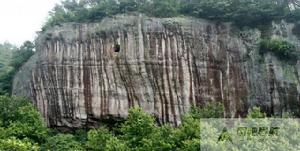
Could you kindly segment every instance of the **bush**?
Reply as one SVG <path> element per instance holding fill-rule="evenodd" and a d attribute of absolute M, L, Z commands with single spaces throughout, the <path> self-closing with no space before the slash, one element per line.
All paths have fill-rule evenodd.
<path fill-rule="evenodd" d="M 17 117 L 18 113 L 18 109 L 25 106 L 29 106 L 30 105 L 28 101 L 28 100 L 21 98 L 5 96 L 0 96 L 0 126 L 3 127 L 8 127 L 11 123 L 20 120 Z"/>
<path fill-rule="evenodd" d="M 111 133 L 108 129 L 104 128 L 100 128 L 96 130 L 92 130 L 88 132 L 88 139 L 86 143 L 86 146 L 88 150 L 99 151 L 105 150 L 106 151 L 124 151 L 128 150 L 127 146 L 120 140 L 111 134 Z"/>
<path fill-rule="evenodd" d="M 267 117 L 265 113 L 262 112 L 260 108 L 256 107 L 253 107 L 249 112 L 247 116 L 249 118 L 266 118 Z"/>
<path fill-rule="evenodd" d="M 0 150 L 3 151 L 39 151 L 40 149 L 38 145 L 30 142 L 31 141 L 25 140 L 21 140 L 14 138 L 10 138 L 8 139 L 1 139 L 0 142 Z"/>
<path fill-rule="evenodd" d="M 127 119 L 123 125 L 121 127 L 121 131 L 124 135 L 122 137 L 124 141 L 125 139 L 128 143 L 128 146 L 131 147 L 137 146 L 135 147 L 142 146 L 143 144 L 143 139 L 151 138 L 149 137 L 154 133 L 156 128 L 155 121 L 154 117 L 144 112 L 139 108 L 133 108 L 129 110 L 129 115 Z"/>
<path fill-rule="evenodd" d="M 29 102 L 28 100 L 21 98 L 12 97 L 4 96 L 0 96 L 0 127 L 4 127 L 6 135 L 10 137 L 15 137 L 19 139 L 29 139 L 35 142 L 42 143 L 44 142 L 47 136 L 48 131 L 40 114 Z"/>
<path fill-rule="evenodd" d="M 28 138 L 35 142 L 42 143 L 46 140 L 48 132 L 48 131 L 40 114 L 32 105 L 27 105 L 18 108 L 15 117 L 14 121 L 11 121 L 7 129 L 8 133 L 11 135 L 16 137 L 20 139 Z"/>
<path fill-rule="evenodd" d="M 46 150 L 61 151 L 79 151 L 84 150 L 83 146 L 78 142 L 75 139 L 73 135 L 69 134 L 58 134 L 58 135 L 48 138 L 46 144 L 44 146 Z"/>
<path fill-rule="evenodd" d="M 212 102 L 214 103 L 210 103 L 205 106 L 201 108 L 193 106 L 193 108 L 192 106 L 189 114 L 195 118 L 197 119 L 204 118 L 223 118 L 224 116 L 224 112 L 225 110 L 223 104 L 216 102 L 218 103 Z"/>
<path fill-rule="evenodd" d="M 299 57 L 299 53 L 296 50 L 295 46 L 288 42 L 284 40 L 280 39 L 263 39 L 260 43 L 260 53 L 263 54 L 267 52 L 271 52 L 272 53 L 278 58 L 281 60 L 292 62 L 293 62 L 297 61 Z"/>

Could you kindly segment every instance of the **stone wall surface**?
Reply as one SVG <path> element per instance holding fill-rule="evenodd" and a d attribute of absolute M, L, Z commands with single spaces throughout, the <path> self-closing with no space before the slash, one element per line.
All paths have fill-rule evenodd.
<path fill-rule="evenodd" d="M 260 55 L 258 50 L 260 38 L 266 36 L 273 37 L 282 37 L 295 45 L 300 52 L 300 40 L 292 33 L 294 25 L 283 22 L 274 23 L 264 30 L 254 29 L 239 29 L 228 23 L 221 23 L 187 17 L 167 18 L 163 19 L 147 17 L 143 15 L 120 15 L 111 18 L 107 18 L 98 23 L 80 24 L 71 23 L 58 26 L 40 34 L 36 42 L 37 46 L 37 52 L 28 63 L 24 65 L 14 79 L 14 95 L 30 97 L 46 119 L 49 126 L 81 127 L 87 125 L 92 125 L 104 119 L 117 119 L 127 117 L 129 107 L 139 106 L 148 112 L 156 116 L 159 122 L 163 123 L 170 122 L 176 125 L 180 124 L 180 116 L 188 111 L 192 105 L 202 106 L 210 102 L 222 102 L 225 107 L 225 117 L 235 117 L 244 116 L 250 107 L 259 106 L 270 114 L 280 115 L 284 112 L 292 112 L 296 115 L 300 115 L 299 97 L 300 91 L 299 83 L 300 63 L 292 65 L 278 59 L 271 53 Z M 120 51 L 115 53 L 119 47 Z"/>

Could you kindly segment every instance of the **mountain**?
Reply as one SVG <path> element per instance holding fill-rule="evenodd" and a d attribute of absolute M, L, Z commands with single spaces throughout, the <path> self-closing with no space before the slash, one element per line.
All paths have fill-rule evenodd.
<path fill-rule="evenodd" d="M 154 115 L 160 123 L 170 122 L 174 125 L 179 125 L 181 121 L 180 116 L 187 112 L 191 106 L 202 106 L 211 102 L 222 102 L 225 107 L 225 117 L 234 117 L 245 116 L 250 108 L 258 106 L 270 115 L 280 115 L 286 111 L 300 116 L 299 107 L 300 84 L 299 79 L 300 61 L 284 57 L 288 52 L 280 56 L 281 47 L 277 49 L 263 50 L 261 44 L 262 39 L 277 40 L 282 42 L 287 41 L 296 53 L 300 51 L 299 41 L 300 37 L 295 32 L 299 25 L 280 21 L 257 28 L 240 28 L 228 22 L 210 21 L 192 17 L 157 18 L 135 13 L 108 17 L 96 23 L 66 23 L 51 28 L 41 33 L 36 42 L 36 53 L 21 69 L 14 79 L 13 94 L 19 96 L 25 95 L 32 99 L 47 121 L 48 125 L 54 127 L 74 127 L 93 126 L 108 120 L 119 120 L 125 118 L 128 114 L 128 108 L 135 106 L 140 106 L 146 111 Z"/>

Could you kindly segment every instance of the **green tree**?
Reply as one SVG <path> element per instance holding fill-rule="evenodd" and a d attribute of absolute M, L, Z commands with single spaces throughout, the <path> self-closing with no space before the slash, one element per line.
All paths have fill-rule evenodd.
<path fill-rule="evenodd" d="M 18 48 L 15 46 L 9 43 L 3 43 L 5 44 L 0 44 L 0 95 L 9 94 L 11 93 L 12 83 L 13 78 L 15 71 L 14 73 L 14 69 L 10 64 L 12 59 L 12 55 L 15 50 L 16 52 Z"/>
<path fill-rule="evenodd" d="M 8 133 L 12 136 L 14 136 L 20 139 L 28 138 L 32 140 L 41 144 L 45 141 L 47 137 L 48 131 L 40 114 L 32 105 L 26 105 L 28 106 L 23 106 L 18 108 L 15 116 L 15 121 L 10 122 L 10 123 L 7 129 Z"/>
<path fill-rule="evenodd" d="M 79 151 L 84 150 L 83 145 L 78 142 L 75 139 L 73 135 L 69 134 L 58 134 L 58 135 L 48 138 L 46 143 L 45 143 L 44 147 L 46 150 L 55 151 Z"/>
<path fill-rule="evenodd" d="M 34 53 L 34 50 L 35 46 L 32 42 L 28 41 L 25 41 L 21 47 L 20 47 L 18 51 L 14 51 L 13 53 L 13 57 L 11 63 L 11 65 L 16 69 L 14 70 L 18 70 Z"/>
<path fill-rule="evenodd" d="M 19 139 L 25 139 L 27 138 L 35 142 L 42 143 L 44 142 L 47 136 L 48 131 L 40 114 L 26 99 L 13 97 L 4 96 L 0 96 L 0 126 L 4 128 L 6 132 L 5 132 L 7 137 L 15 137 Z"/>
<path fill-rule="evenodd" d="M 26 99 L 14 97 L 4 96 L 0 96 L 0 121 L 1 127 L 8 127 L 10 123 L 19 120 L 16 118 L 18 114 L 18 109 L 21 107 L 30 105 L 29 104 L 29 103 Z"/>
<path fill-rule="evenodd" d="M 127 119 L 123 125 L 121 127 L 121 131 L 123 134 L 122 139 L 127 141 L 129 147 L 133 147 L 131 148 L 143 146 L 143 139 L 149 139 L 153 133 L 154 133 L 156 128 L 155 121 L 154 117 L 144 112 L 139 108 L 133 108 L 129 110 L 129 114 Z"/>
<path fill-rule="evenodd" d="M 21 140 L 14 138 L 10 138 L 6 139 L 0 139 L 0 150 L 3 151 L 39 151 L 40 149 L 38 145 L 30 142 L 31 141 L 25 140 Z"/>
<path fill-rule="evenodd" d="M 194 107 L 191 107 L 189 114 L 190 115 L 194 118 L 196 119 L 205 118 L 223 118 L 224 116 L 224 109 L 225 111 L 223 104 L 222 104 L 218 102 L 212 102 L 214 103 L 210 103 L 203 107 L 202 108 L 193 106 Z"/>
<path fill-rule="evenodd" d="M 267 117 L 265 113 L 263 113 L 259 107 L 253 107 L 249 112 L 247 116 L 249 118 L 266 118 Z"/>
<path fill-rule="evenodd" d="M 10 51 L 10 54 L 13 54 L 11 55 L 7 55 L 3 57 L 7 57 L 4 62 L 3 58 L 0 57 L 0 65 L 2 61 L 3 62 L 2 64 L 6 63 L 5 64 L 5 69 L 3 66 L 2 72 L 0 68 L 0 95 L 9 94 L 7 95 L 11 94 L 12 89 L 12 85 L 14 76 L 19 69 L 34 53 L 34 47 L 35 47 L 33 43 L 29 41 L 25 41 L 21 47 L 19 48 L 17 48 L 12 45 L 8 44 L 4 44 L 2 48 L 2 49 L 6 49 L 6 51 Z M 3 54 L 3 50 L 1 50 L 1 44 L 0 46 L 0 52 L 2 51 Z M 0 54 L 1 56 L 1 52 Z"/>
<path fill-rule="evenodd" d="M 120 7 L 119 9 L 124 13 L 133 11 L 137 11 L 138 9 L 138 2 L 135 0 L 120 0 Z"/>
<path fill-rule="evenodd" d="M 88 133 L 88 140 L 86 144 L 86 146 L 88 150 L 99 151 L 124 151 L 128 150 L 128 149 L 124 142 L 123 142 L 116 137 L 112 135 L 110 131 L 108 129 L 104 128 L 100 128 L 96 130 L 90 130 Z"/>
<path fill-rule="evenodd" d="M 178 9 L 178 2 L 174 0 L 153 0 L 153 12 L 151 14 L 157 17 L 172 17 L 176 16 L 178 12 L 177 13 Z"/>

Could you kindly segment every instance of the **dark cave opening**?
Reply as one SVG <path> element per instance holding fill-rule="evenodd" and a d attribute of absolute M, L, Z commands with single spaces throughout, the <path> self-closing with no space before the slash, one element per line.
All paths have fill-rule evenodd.
<path fill-rule="evenodd" d="M 120 52 L 120 44 L 116 44 L 114 48 L 115 53 L 116 52 Z"/>

